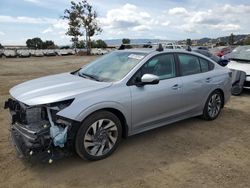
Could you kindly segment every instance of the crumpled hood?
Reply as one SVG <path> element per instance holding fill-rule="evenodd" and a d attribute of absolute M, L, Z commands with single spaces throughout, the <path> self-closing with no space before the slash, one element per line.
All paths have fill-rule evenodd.
<path fill-rule="evenodd" d="M 250 75 L 250 63 L 243 63 L 245 62 L 240 63 L 235 61 L 230 61 L 227 66 L 229 69 L 233 69 L 243 71 L 248 75 Z"/>
<path fill-rule="evenodd" d="M 63 73 L 61 74 L 53 75 L 40 78 L 28 81 L 18 85 L 10 89 L 11 96 L 20 101 L 28 105 L 36 105 L 52 103 L 74 98 L 76 95 L 96 90 L 108 87 L 113 83 L 102 82 L 98 82 L 93 80 L 86 79 L 69 73 Z"/>

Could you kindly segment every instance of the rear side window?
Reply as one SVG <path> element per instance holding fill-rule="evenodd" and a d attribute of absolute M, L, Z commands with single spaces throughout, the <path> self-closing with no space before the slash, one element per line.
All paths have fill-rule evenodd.
<path fill-rule="evenodd" d="M 178 56 L 180 64 L 180 69 L 183 76 L 194 74 L 200 73 L 201 71 L 200 63 L 199 62 L 199 58 L 195 56 L 187 54 L 178 54 Z"/>
<path fill-rule="evenodd" d="M 201 58 L 200 59 L 200 63 L 202 72 L 206 72 L 214 69 L 214 64 L 211 62 L 205 59 Z"/>
<path fill-rule="evenodd" d="M 210 71 L 209 70 L 209 61 L 208 61 L 204 59 L 200 58 L 201 71 L 204 72 Z"/>

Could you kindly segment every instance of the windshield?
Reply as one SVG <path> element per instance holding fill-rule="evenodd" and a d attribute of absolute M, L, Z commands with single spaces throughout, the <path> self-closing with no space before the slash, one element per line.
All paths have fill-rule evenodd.
<path fill-rule="evenodd" d="M 240 60 L 250 62 L 250 45 L 246 45 L 248 46 L 240 46 L 234 49 L 228 56 L 230 59 Z"/>
<path fill-rule="evenodd" d="M 109 82 L 116 81 L 120 80 L 136 66 L 146 55 L 146 53 L 131 52 L 121 51 L 117 51 L 106 55 L 83 67 L 79 70 L 78 75 L 84 77 L 97 80 L 98 81 L 104 81 Z"/>

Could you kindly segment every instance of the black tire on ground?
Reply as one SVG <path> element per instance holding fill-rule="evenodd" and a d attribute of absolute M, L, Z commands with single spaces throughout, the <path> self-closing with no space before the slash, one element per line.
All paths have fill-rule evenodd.
<path fill-rule="evenodd" d="M 232 95 L 237 96 L 241 95 L 243 91 L 243 86 L 238 85 L 240 84 L 236 84 L 232 86 L 232 90 L 231 91 Z"/>
<path fill-rule="evenodd" d="M 103 111 L 98 111 L 92 114 L 85 119 L 79 129 L 76 136 L 75 145 L 75 149 L 77 154 L 83 159 L 94 161 L 103 159 L 109 156 L 115 151 L 118 146 L 122 136 L 122 126 L 120 121 L 118 117 L 112 113 L 108 111 Z M 85 135 L 89 129 L 92 124 L 101 119 L 108 119 L 114 122 L 116 127 L 117 127 L 117 132 L 118 134 L 117 139 L 111 150 L 106 153 L 105 154 L 100 156 L 96 156 L 89 154 L 87 150 L 84 146 L 84 139 Z"/>
<path fill-rule="evenodd" d="M 216 119 L 219 115 L 223 105 L 223 97 L 221 92 L 217 90 L 216 90 L 212 92 L 209 96 L 206 102 L 205 106 L 203 110 L 203 115 L 201 117 L 205 120 L 210 121 Z M 209 106 L 211 107 L 210 101 L 211 102 L 213 96 L 215 96 L 220 97 L 217 99 L 220 99 L 220 105 L 218 105 L 219 107 L 218 112 L 212 116 L 210 112 L 212 110 L 210 109 L 209 111 Z"/>

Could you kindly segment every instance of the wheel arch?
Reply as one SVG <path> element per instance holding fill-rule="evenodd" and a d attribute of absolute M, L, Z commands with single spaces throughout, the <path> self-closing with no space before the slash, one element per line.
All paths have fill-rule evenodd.
<path fill-rule="evenodd" d="M 95 113 L 99 111 L 107 111 L 112 113 L 117 116 L 120 121 L 122 125 L 122 137 L 126 138 L 128 136 L 130 124 L 130 114 L 124 106 L 118 103 L 110 102 L 102 102 L 104 103 L 99 103 L 91 106 L 82 111 L 75 119 L 79 122 L 83 122 L 86 118 Z"/>
<path fill-rule="evenodd" d="M 117 109 L 113 108 L 104 108 L 97 111 L 105 110 L 103 111 L 108 111 L 112 113 L 117 116 L 121 123 L 122 127 L 122 137 L 125 138 L 128 136 L 128 125 L 125 117 L 123 113 Z"/>

